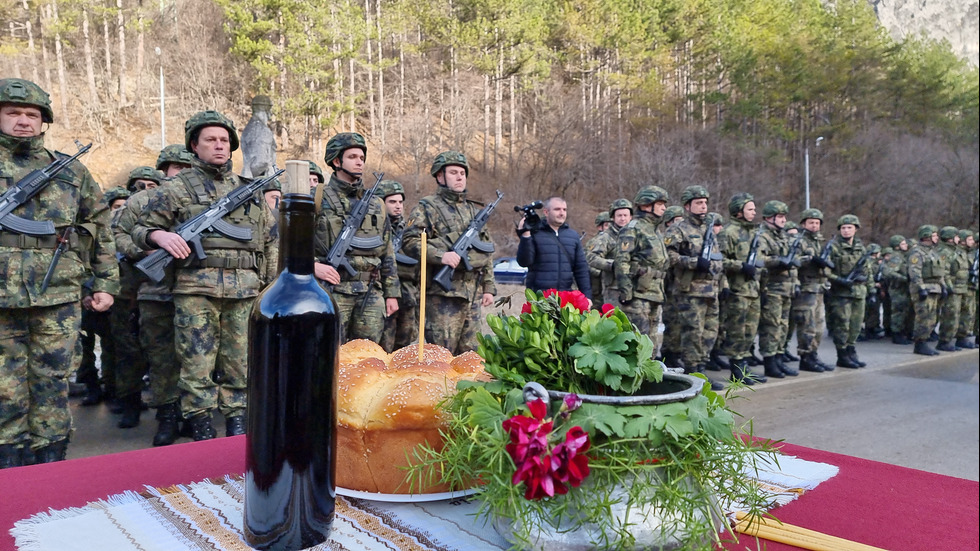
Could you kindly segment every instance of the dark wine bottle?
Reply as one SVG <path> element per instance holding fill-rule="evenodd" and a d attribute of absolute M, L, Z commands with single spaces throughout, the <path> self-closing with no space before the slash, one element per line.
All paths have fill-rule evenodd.
<path fill-rule="evenodd" d="M 246 460 L 244 532 L 248 545 L 261 550 L 297 550 L 320 544 L 329 537 L 335 509 L 336 413 L 336 379 L 340 333 L 336 303 L 314 278 L 314 201 L 309 195 L 287 193 L 280 205 L 280 275 L 256 299 L 249 319 L 247 454 Z"/>

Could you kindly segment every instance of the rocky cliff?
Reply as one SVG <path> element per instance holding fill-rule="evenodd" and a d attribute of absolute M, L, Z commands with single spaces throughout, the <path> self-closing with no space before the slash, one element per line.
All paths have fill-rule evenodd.
<path fill-rule="evenodd" d="M 980 61 L 980 2 L 976 0 L 869 0 L 875 10 L 882 25 L 890 31 L 893 37 L 899 39 L 921 33 L 933 39 L 946 39 L 950 44 L 953 51 L 969 61 L 972 65 L 977 66 Z"/>

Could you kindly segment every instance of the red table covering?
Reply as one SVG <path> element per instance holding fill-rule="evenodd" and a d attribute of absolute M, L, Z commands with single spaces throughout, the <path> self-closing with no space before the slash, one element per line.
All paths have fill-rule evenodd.
<path fill-rule="evenodd" d="M 771 511 L 781 521 L 893 551 L 976 550 L 980 544 L 980 483 L 789 444 L 781 444 L 783 452 L 803 459 L 833 464 L 840 468 L 839 474 L 787 505 Z M 145 485 L 159 487 L 191 482 L 244 471 L 244 437 L 232 437 L 72 460 L 58 463 L 0 470 L 0 550 L 14 550 L 14 541 L 8 532 L 15 522 L 38 512 L 79 506 L 128 490 L 142 491 Z M 740 543 L 726 545 L 729 550 L 764 549 L 768 551 L 791 550 L 796 547 L 766 541 L 760 545 L 744 535 Z"/>

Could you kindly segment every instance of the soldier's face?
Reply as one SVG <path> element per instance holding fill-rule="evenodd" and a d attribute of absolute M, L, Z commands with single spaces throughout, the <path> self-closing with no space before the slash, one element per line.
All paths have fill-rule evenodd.
<path fill-rule="evenodd" d="M 902 240 L 899 244 L 898 247 L 902 252 L 907 251 L 909 246 L 908 245 L 907 241 Z"/>
<path fill-rule="evenodd" d="M 839 227 L 839 232 L 842 238 L 847 239 L 854 237 L 857 229 L 855 225 L 851 224 L 844 224 Z"/>
<path fill-rule="evenodd" d="M 126 202 L 126 198 L 119 198 L 121 199 L 116 199 L 112 202 L 110 206 L 110 210 L 113 211 L 117 210 L 125 206 Z"/>
<path fill-rule="evenodd" d="M 605 222 L 597 226 L 599 231 L 601 232 L 607 230 L 610 224 L 609 222 Z"/>
<path fill-rule="evenodd" d="M 458 193 L 465 191 L 467 183 L 466 171 L 462 166 L 451 165 L 445 167 L 442 173 L 445 185 L 451 190 Z"/>
<path fill-rule="evenodd" d="M 756 208 L 755 203 L 751 201 L 746 203 L 743 207 L 742 212 L 743 219 L 749 222 L 753 221 L 756 215 Z"/>
<path fill-rule="evenodd" d="M 965 243 L 968 248 L 972 248 L 975 246 L 975 242 L 974 237 L 970 236 L 966 238 Z"/>
<path fill-rule="evenodd" d="M 617 209 L 613 214 L 613 218 L 614 222 L 618 227 L 622 227 L 626 225 L 630 222 L 632 218 L 632 214 L 630 210 L 625 208 L 621 209 Z"/>
<path fill-rule="evenodd" d="M 707 198 L 697 198 L 692 200 L 688 205 L 688 209 L 692 214 L 697 215 L 705 215 L 708 211 L 708 202 Z"/>
<path fill-rule="evenodd" d="M 272 209 L 278 209 L 282 194 L 280 190 L 272 190 L 264 193 L 264 197 L 271 210 Z"/>
<path fill-rule="evenodd" d="M 338 177 L 345 180 L 351 180 L 348 174 L 343 171 L 346 171 L 358 178 L 362 175 L 366 157 L 364 151 L 357 147 L 353 147 L 344 151 L 339 158 L 333 161 L 336 167 L 339 162 L 339 167 L 344 170 L 337 172 Z"/>
<path fill-rule="evenodd" d="M 0 107 L 0 132 L 10 136 L 19 137 L 32 137 L 41 135 L 42 119 L 42 114 L 39 108 L 31 106 L 14 104 L 5 104 Z"/>
<path fill-rule="evenodd" d="M 228 130 L 223 127 L 217 126 L 209 126 L 202 129 L 199 134 L 197 141 L 191 144 L 193 152 L 205 163 L 221 166 L 230 159 L 231 152 L 229 135 Z"/>
<path fill-rule="evenodd" d="M 138 179 L 134 181 L 140 189 L 154 189 L 158 186 L 157 182 L 150 180 L 142 179 Z"/>
<path fill-rule="evenodd" d="M 171 177 L 177 174 L 182 170 L 190 167 L 190 165 L 181 163 L 169 163 L 166 168 L 165 173 L 166 177 Z"/>
<path fill-rule="evenodd" d="M 655 216 L 659 217 L 663 216 L 663 215 L 667 208 L 667 203 L 664 201 L 658 201 L 653 204 L 653 209 L 652 211 Z"/>
<path fill-rule="evenodd" d="M 820 220 L 815 218 L 808 218 L 803 223 L 804 228 L 808 231 L 815 233 L 819 232 L 822 224 Z"/>
<path fill-rule="evenodd" d="M 712 229 L 714 234 L 718 234 L 722 231 L 723 227 L 722 225 L 716 224 L 715 224 Z"/>
<path fill-rule="evenodd" d="M 939 237 L 938 233 L 933 233 L 931 236 L 931 240 L 933 244 L 935 244 L 939 242 Z"/>
<path fill-rule="evenodd" d="M 778 214 L 767 219 L 767 221 L 777 228 L 781 229 L 785 227 L 786 219 L 786 215 L 782 214 Z"/>
<path fill-rule="evenodd" d="M 384 201 L 389 217 L 399 217 L 403 215 L 404 200 L 402 194 L 395 194 L 385 198 Z"/>
<path fill-rule="evenodd" d="M 312 189 L 316 187 L 319 183 L 319 179 L 317 175 L 312 173 L 309 174 L 309 178 L 310 188 Z"/>

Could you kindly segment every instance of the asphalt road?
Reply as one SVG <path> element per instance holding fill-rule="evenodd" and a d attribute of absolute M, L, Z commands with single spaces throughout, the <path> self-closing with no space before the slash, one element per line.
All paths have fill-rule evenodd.
<path fill-rule="evenodd" d="M 870 365 L 858 370 L 838 369 L 829 373 L 802 373 L 797 377 L 775 380 L 733 393 L 728 404 L 742 416 L 741 423 L 751 423 L 754 435 L 854 456 L 972 480 L 980 480 L 980 394 L 978 390 L 979 353 L 975 350 L 946 353 L 933 358 L 912 355 L 910 346 L 898 346 L 886 341 L 858 343 L 859 356 Z M 118 429 L 115 425 L 119 418 L 103 406 L 81 407 L 77 398 L 71 403 L 76 429 L 69 450 L 69 459 L 150 447 L 156 424 L 152 410 L 143 413 L 140 426 L 133 429 Z M 820 357 L 829 363 L 835 360 L 833 347 L 825 337 Z M 708 372 L 711 378 L 722 380 L 728 372 Z M 215 424 L 219 435 L 224 435 L 224 423 L 218 419 Z"/>

